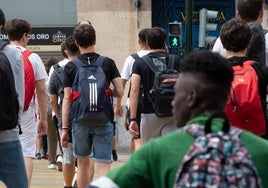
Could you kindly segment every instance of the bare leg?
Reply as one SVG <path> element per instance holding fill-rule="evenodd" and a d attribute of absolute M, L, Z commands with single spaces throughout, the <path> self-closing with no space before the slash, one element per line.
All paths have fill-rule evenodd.
<path fill-rule="evenodd" d="M 139 137 L 139 139 L 134 139 L 135 151 L 139 149 L 142 145 L 142 141 Z"/>
<path fill-rule="evenodd" d="M 75 169 L 75 161 L 74 161 L 70 164 L 63 164 L 62 167 L 64 182 L 66 187 L 72 187 L 72 182 L 74 177 Z"/>
<path fill-rule="evenodd" d="M 33 169 L 33 159 L 29 157 L 24 157 L 25 164 L 26 168 L 27 176 L 29 186 L 30 188 L 32 175 Z"/>
<path fill-rule="evenodd" d="M 103 176 L 108 172 L 110 171 L 110 163 L 100 163 L 96 162 L 96 167 L 98 171 L 99 176 Z"/>
<path fill-rule="evenodd" d="M 40 157 L 41 159 L 41 153 L 42 139 L 41 137 L 37 137 L 36 142 L 36 154 L 40 154 L 40 156 L 36 156 L 38 159 Z"/>
<path fill-rule="evenodd" d="M 130 149 L 132 154 L 135 150 L 135 147 L 134 140 L 131 136 L 130 145 Z"/>
<path fill-rule="evenodd" d="M 83 188 L 87 186 L 91 181 L 90 176 L 93 175 L 89 172 L 90 164 L 90 159 L 89 157 L 86 157 L 82 158 L 78 158 L 77 160 L 78 164 L 77 177 L 77 182 L 78 188 Z M 94 172 L 93 173 L 94 175 Z"/>
<path fill-rule="evenodd" d="M 94 166 L 94 161 L 90 156 L 90 161 L 89 170 L 89 174 L 90 182 L 94 181 L 93 180 L 94 174 L 94 169 L 95 171 Z"/>

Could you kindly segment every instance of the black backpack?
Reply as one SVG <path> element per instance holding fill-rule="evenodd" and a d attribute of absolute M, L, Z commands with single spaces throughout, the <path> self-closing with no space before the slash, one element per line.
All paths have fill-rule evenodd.
<path fill-rule="evenodd" d="M 57 88 L 57 94 L 60 99 L 60 103 L 61 105 L 63 100 L 64 94 L 64 88 L 63 84 L 64 80 L 64 72 L 63 67 L 61 67 L 58 63 L 54 65 L 53 66 L 54 70 L 53 74 L 54 74 L 58 77 L 58 81 L 59 80 L 61 85 Z"/>
<path fill-rule="evenodd" d="M 2 41 L 0 41 L 0 92 L 0 131 L 5 130 L 7 130 L 15 128 L 18 124 L 18 118 L 19 106 L 15 87 L 15 83 L 12 69 L 9 61 L 5 55 L 2 51 L 2 50 L 7 43 Z"/>
<path fill-rule="evenodd" d="M 147 64 L 150 69 L 154 74 L 154 81 L 152 89 L 147 93 L 149 98 L 152 103 L 154 110 L 155 114 L 159 117 L 168 117 L 172 116 L 172 108 L 171 103 L 174 98 L 175 93 L 174 90 L 174 86 L 179 75 L 178 71 L 174 69 L 175 65 L 175 56 L 171 54 L 170 53 L 168 58 L 169 60 L 168 67 L 162 67 L 157 65 L 163 64 L 163 63 L 155 61 L 147 55 L 142 57 L 142 60 Z M 163 60 L 163 58 L 158 58 L 159 60 Z M 164 65 L 166 65 L 165 62 Z"/>

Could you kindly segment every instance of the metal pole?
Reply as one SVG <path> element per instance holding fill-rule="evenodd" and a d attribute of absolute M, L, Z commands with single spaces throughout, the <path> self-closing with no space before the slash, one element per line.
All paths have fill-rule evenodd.
<path fill-rule="evenodd" d="M 192 18 L 193 4 L 193 0 L 185 0 L 185 12 L 186 18 L 185 22 L 186 32 L 186 42 L 185 53 L 187 54 L 193 51 L 193 39 L 192 22 Z"/>

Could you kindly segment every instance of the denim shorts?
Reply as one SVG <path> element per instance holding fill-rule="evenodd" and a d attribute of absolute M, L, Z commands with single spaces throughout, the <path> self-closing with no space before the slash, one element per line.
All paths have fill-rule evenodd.
<path fill-rule="evenodd" d="M 92 155 L 94 161 L 102 163 L 111 163 L 112 145 L 112 141 L 114 133 L 113 126 L 114 125 L 110 122 L 105 125 L 81 125 L 74 122 L 73 123 L 72 131 L 73 141 L 74 156 L 78 158 L 85 157 Z"/>
<path fill-rule="evenodd" d="M 11 142 L 0 142 L 0 180 L 9 188 L 28 188 L 28 183 L 26 171 L 24 162 L 24 158 L 22 152 L 20 141 L 13 141 Z"/>

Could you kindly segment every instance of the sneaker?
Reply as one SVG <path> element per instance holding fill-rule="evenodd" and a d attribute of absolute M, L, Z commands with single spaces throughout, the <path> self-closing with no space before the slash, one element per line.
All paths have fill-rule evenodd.
<path fill-rule="evenodd" d="M 112 156 L 114 161 L 117 161 L 118 160 L 118 156 L 117 155 L 116 150 L 112 150 Z"/>
<path fill-rule="evenodd" d="M 62 171 L 62 156 L 60 155 L 58 155 L 56 159 L 56 164 L 58 168 L 58 171 Z"/>
<path fill-rule="evenodd" d="M 57 169 L 57 165 L 55 164 L 49 164 L 48 169 Z"/>
<path fill-rule="evenodd" d="M 37 159 L 41 159 L 42 158 L 41 153 L 36 153 L 35 158 Z"/>

